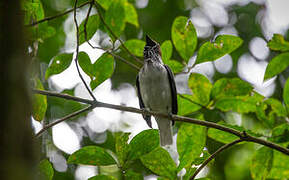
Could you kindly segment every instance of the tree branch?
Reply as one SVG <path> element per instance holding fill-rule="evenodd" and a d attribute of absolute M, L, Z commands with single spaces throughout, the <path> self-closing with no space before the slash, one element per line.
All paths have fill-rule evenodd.
<path fill-rule="evenodd" d="M 111 34 L 114 38 L 119 40 L 122 46 L 129 55 L 133 57 L 136 61 L 142 64 L 143 64 L 143 62 L 130 52 L 126 47 L 121 39 L 118 39 L 118 38 L 108 25 L 105 21 L 101 13 L 100 6 L 97 1 L 95 1 L 95 5 L 101 21 Z"/>
<path fill-rule="evenodd" d="M 64 94 L 46 91 L 38 90 L 33 90 L 34 93 L 40 94 L 44 94 L 48 96 L 51 96 L 58 97 L 70 100 L 74 100 L 80 102 L 90 104 L 90 109 L 95 109 L 93 108 L 101 107 L 124 111 L 141 114 L 156 116 L 167 118 L 171 120 L 184 122 L 196 124 L 210 128 L 212 128 L 227 132 L 239 137 L 242 141 L 253 142 L 263 145 L 281 152 L 287 155 L 289 155 L 289 149 L 287 149 L 277 144 L 252 136 L 248 134 L 244 131 L 243 132 L 215 123 L 209 121 L 205 121 L 187 117 L 175 115 L 170 115 L 157 112 L 153 111 L 149 111 L 136 108 L 110 104 L 97 101 L 87 100 Z"/>
<path fill-rule="evenodd" d="M 84 22 L 84 34 L 86 42 L 88 43 L 91 48 L 95 49 L 99 49 L 103 50 L 114 57 L 129 65 L 138 71 L 140 70 L 140 68 L 134 64 L 130 62 L 118 55 L 117 55 L 110 51 L 110 49 L 107 49 L 100 47 L 93 46 L 89 41 L 87 37 L 87 24 L 89 17 L 94 1 L 95 0 L 92 0 L 89 8 L 87 14 L 86 18 Z"/>
<path fill-rule="evenodd" d="M 238 139 L 230 143 L 226 144 L 220 148 L 206 159 L 201 165 L 201 166 L 197 168 L 197 169 L 194 173 L 192 177 L 191 176 L 190 180 L 194 180 L 198 173 L 212 160 L 220 153 L 226 149 L 234 145 L 243 141 L 242 139 Z"/>
<path fill-rule="evenodd" d="M 78 111 L 72 113 L 62 118 L 51 123 L 44 126 L 35 136 L 35 137 L 39 137 L 42 134 L 47 130 L 55 125 L 68 119 L 76 116 L 91 109 L 92 107 L 93 106 L 89 106 L 87 107 L 82 109 Z"/>
<path fill-rule="evenodd" d="M 95 102 L 96 100 L 96 99 L 93 94 L 92 92 L 86 83 L 80 72 L 78 64 L 78 60 L 79 48 L 79 29 L 76 17 L 77 1 L 78 0 L 75 0 L 74 9 L 74 21 L 76 28 L 76 38 L 77 42 L 76 49 L 76 53 L 75 62 L 78 73 L 78 74 L 86 88 L 90 95 L 93 99 Z"/>
<path fill-rule="evenodd" d="M 30 24 L 27 25 L 25 25 L 29 27 L 34 26 L 41 23 L 51 20 L 52 20 L 59 17 L 63 16 L 69 13 L 74 11 L 74 8 L 70 9 L 64 12 L 53 16 L 47 17 L 38 21 L 34 22 Z M 88 0 L 87 2 L 86 2 L 82 4 L 75 8 L 77 8 L 77 9 L 82 7 L 90 3 Z"/>

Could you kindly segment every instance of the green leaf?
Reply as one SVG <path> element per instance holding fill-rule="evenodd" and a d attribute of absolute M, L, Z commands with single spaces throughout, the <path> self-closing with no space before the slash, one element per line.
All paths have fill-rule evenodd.
<path fill-rule="evenodd" d="M 128 141 L 130 133 L 126 133 L 122 134 L 118 133 L 117 135 L 116 133 L 116 145 L 115 143 L 116 153 L 121 166 L 123 167 L 126 161 L 127 155 L 129 151 Z"/>
<path fill-rule="evenodd" d="M 257 104 L 256 99 L 250 96 L 237 96 L 235 97 L 227 97 L 219 99 L 215 104 L 215 107 L 221 110 L 226 112 L 229 111 L 234 111 L 239 113 L 243 113 L 256 112 L 256 106 Z"/>
<path fill-rule="evenodd" d="M 99 175 L 91 177 L 87 180 L 117 180 L 115 177 L 106 175 Z"/>
<path fill-rule="evenodd" d="M 283 51 L 289 51 L 289 42 L 284 40 L 284 37 L 280 34 L 274 34 L 272 39 L 267 43 L 267 46 L 272 50 L 285 52 Z"/>
<path fill-rule="evenodd" d="M 287 108 L 287 113 L 289 113 L 289 77 L 286 81 L 285 86 L 284 84 L 283 95 L 284 102 Z"/>
<path fill-rule="evenodd" d="M 273 165 L 270 172 L 269 176 L 266 178 L 279 179 L 287 179 L 289 176 L 289 156 L 282 153 L 278 151 L 274 151 L 273 155 L 274 157 L 273 161 Z"/>
<path fill-rule="evenodd" d="M 45 159 L 41 161 L 38 166 L 39 174 L 38 178 L 40 179 L 47 180 L 52 180 L 54 175 L 54 171 L 52 166 L 50 162 L 46 159 Z"/>
<path fill-rule="evenodd" d="M 99 22 L 100 22 L 98 14 L 90 16 L 87 22 L 86 27 L 87 36 L 87 40 L 90 40 L 92 37 L 96 32 L 99 26 Z M 85 42 L 86 41 L 85 36 L 84 28 L 85 20 L 80 24 L 79 29 L 79 44 L 81 44 Z"/>
<path fill-rule="evenodd" d="M 145 42 L 141 40 L 137 39 L 131 39 L 129 40 L 124 42 L 125 47 L 129 50 L 130 50 L 130 52 L 136 56 L 140 57 L 143 56 L 143 50 L 145 46 Z"/>
<path fill-rule="evenodd" d="M 238 78 L 223 78 L 216 81 L 213 86 L 211 94 L 212 98 L 217 99 L 222 98 L 220 97 L 236 96 L 247 95 L 252 91 L 253 87 L 248 83 Z"/>
<path fill-rule="evenodd" d="M 74 54 L 67 54 L 63 53 L 65 54 L 61 54 L 54 57 L 51 63 L 46 71 L 45 78 L 48 79 L 51 75 L 58 74 L 62 72 L 66 69 L 68 68 L 71 63 L 73 55 Z"/>
<path fill-rule="evenodd" d="M 131 171 L 133 170 L 129 170 L 125 172 L 124 176 L 124 180 L 143 180 L 144 179 L 142 174 Z"/>
<path fill-rule="evenodd" d="M 165 64 L 169 66 L 171 69 L 173 73 L 178 73 L 182 71 L 184 67 L 183 64 L 178 61 L 174 60 L 168 60 Z"/>
<path fill-rule="evenodd" d="M 172 44 L 170 40 L 167 40 L 162 43 L 160 49 L 161 47 L 162 59 L 165 64 L 167 64 L 167 63 L 171 57 L 172 56 L 173 48 Z"/>
<path fill-rule="evenodd" d="M 32 115 L 34 119 L 38 121 L 42 121 L 44 118 L 46 113 L 47 107 L 47 97 L 43 95 L 35 94 L 33 96 L 33 111 Z M 40 80 L 40 79 L 37 78 L 35 81 L 36 81 L 36 85 L 35 89 L 40 90 L 44 90 L 44 88 Z"/>
<path fill-rule="evenodd" d="M 200 48 L 198 52 L 198 53 L 195 65 L 196 64 L 203 63 L 203 62 L 212 61 L 216 60 L 221 57 L 232 52 L 238 48 L 243 42 L 244 41 L 240 38 L 236 36 L 230 35 L 219 35 L 213 43 L 209 42 L 204 43 Z"/>
<path fill-rule="evenodd" d="M 122 32 L 125 28 L 126 15 L 125 14 L 125 0 L 116 0 L 111 3 L 108 9 L 105 14 L 105 21 L 108 26 L 116 36 L 117 39 L 121 34 Z M 108 32 L 113 40 L 116 40 L 114 36 L 108 31 L 106 32 Z"/>
<path fill-rule="evenodd" d="M 261 148 L 255 152 L 254 156 L 253 156 L 250 168 L 251 174 L 254 180 L 265 180 L 271 169 L 273 160 L 273 150 L 267 147 L 263 147 Z"/>
<path fill-rule="evenodd" d="M 209 103 L 210 99 L 210 94 L 212 87 L 212 85 L 208 79 L 203 75 L 196 73 L 192 73 L 189 78 L 188 83 L 189 88 L 191 89 L 193 94 L 192 96 L 192 100 L 195 102 L 205 106 Z"/>
<path fill-rule="evenodd" d="M 149 130 L 145 130 L 140 133 L 133 138 L 129 144 L 130 150 L 128 157 L 129 160 L 133 160 L 137 159 L 143 155 L 144 155 L 150 152 L 156 148 L 159 147 L 159 135 L 158 130 L 150 129 Z"/>
<path fill-rule="evenodd" d="M 195 112 L 201 109 L 201 106 L 196 104 L 191 100 L 192 96 L 193 95 L 179 95 L 177 96 L 178 106 L 178 114 L 182 116 L 187 115 L 191 113 Z"/>
<path fill-rule="evenodd" d="M 126 2 L 125 5 L 125 16 L 126 22 L 127 22 L 137 27 L 139 27 L 138 19 L 138 15 L 134 6 L 130 3 Z"/>
<path fill-rule="evenodd" d="M 266 68 L 265 74 L 264 76 L 264 80 L 274 77 L 276 75 L 277 75 L 285 70 L 289 65 L 289 52 L 285 53 L 283 53 L 274 57 L 269 63 Z"/>
<path fill-rule="evenodd" d="M 97 61 L 93 64 L 92 65 L 89 57 L 85 52 L 80 52 L 79 54 L 78 61 L 80 66 L 83 70 L 91 79 L 90 85 L 93 91 L 96 87 L 106 80 L 111 77 L 114 71 L 114 57 L 107 53 L 104 53 L 99 59 L 98 57 Z"/>
<path fill-rule="evenodd" d="M 206 139 L 206 127 L 201 126 L 188 123 L 182 123 L 181 127 L 179 129 L 177 139 L 177 151 L 178 149 L 180 163 L 178 167 L 178 170 L 180 170 L 186 166 L 191 164 L 195 158 L 197 158 L 200 156 L 205 145 Z"/>
<path fill-rule="evenodd" d="M 115 0 L 97 0 L 97 4 L 98 3 L 106 10 L 110 7 L 111 3 Z"/>
<path fill-rule="evenodd" d="M 272 98 L 268 98 L 268 99 L 264 101 L 267 104 L 271 106 L 272 112 L 275 112 L 277 116 L 282 117 L 286 117 L 287 115 L 286 109 L 284 107 L 280 101 L 276 99 Z"/>
<path fill-rule="evenodd" d="M 289 140 L 289 124 L 285 123 L 277 126 L 272 130 L 272 134 L 270 139 L 269 140 L 277 143 L 281 143 L 288 142 Z"/>
<path fill-rule="evenodd" d="M 172 26 L 171 35 L 174 45 L 180 55 L 180 56 L 185 60 L 186 64 L 193 55 L 197 45 L 197 36 L 196 31 L 191 21 L 188 21 L 188 18 L 183 16 L 180 16 L 176 18 L 175 19 Z"/>
<path fill-rule="evenodd" d="M 141 157 L 141 160 L 144 165 L 149 169 L 158 175 L 166 177 L 170 179 L 176 179 L 177 172 L 177 168 L 175 163 L 168 152 L 164 149 L 160 147 L 158 147 L 149 153 Z"/>
<path fill-rule="evenodd" d="M 222 143 L 226 144 L 234 141 L 240 138 L 230 133 L 216 129 L 212 128 L 211 127 L 208 131 L 208 136 L 213 139 Z"/>
<path fill-rule="evenodd" d="M 86 146 L 75 152 L 71 155 L 69 156 L 68 161 L 67 163 L 72 164 L 95 165 L 98 166 L 104 166 L 109 165 L 116 164 L 116 163 L 113 157 L 104 149 L 100 147 L 96 146 Z"/>

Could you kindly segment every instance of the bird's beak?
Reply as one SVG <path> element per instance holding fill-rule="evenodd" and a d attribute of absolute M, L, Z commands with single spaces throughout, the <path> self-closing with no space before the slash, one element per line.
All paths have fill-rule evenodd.
<path fill-rule="evenodd" d="M 151 39 L 147 34 L 146 36 L 146 46 L 148 46 L 152 47 L 156 45 L 156 42 Z"/>

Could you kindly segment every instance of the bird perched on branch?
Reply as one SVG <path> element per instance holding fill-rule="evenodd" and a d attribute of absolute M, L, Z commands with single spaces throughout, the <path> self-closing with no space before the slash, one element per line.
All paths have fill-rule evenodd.
<path fill-rule="evenodd" d="M 143 51 L 144 59 L 144 64 L 139 73 L 137 77 L 136 83 L 139 102 L 140 108 L 157 112 L 170 114 L 177 114 L 178 109 L 177 102 L 177 96 L 176 87 L 173 74 L 171 70 L 167 65 L 163 64 L 162 59 L 161 53 L 160 46 L 157 42 L 153 41 L 149 36 L 146 36 L 146 44 Z M 171 145 L 173 143 L 172 134 L 172 126 L 174 122 L 166 118 L 159 117 L 155 117 L 159 129 L 160 141 L 161 146 Z M 151 126 L 151 116 L 147 115 L 142 115 L 150 128 Z"/>

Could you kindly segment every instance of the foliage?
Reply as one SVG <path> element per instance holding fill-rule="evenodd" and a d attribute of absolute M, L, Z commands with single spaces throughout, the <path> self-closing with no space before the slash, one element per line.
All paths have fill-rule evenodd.
<path fill-rule="evenodd" d="M 144 33 L 150 35 L 160 43 L 163 62 L 171 67 L 172 71 L 176 74 L 186 74 L 188 78 L 186 86 L 191 93 L 178 94 L 178 115 L 202 119 L 202 121 L 211 121 L 226 127 L 274 142 L 284 147 L 288 147 L 289 127 L 288 123 L 289 111 L 289 79 L 283 74 L 288 75 L 289 57 L 289 43 L 281 34 L 276 34 L 266 45 L 273 51 L 264 76 L 264 80 L 276 77 L 286 80 L 270 98 L 264 97 L 256 92 L 253 85 L 240 78 L 236 72 L 236 65 L 240 56 L 248 51 L 248 41 L 256 35 L 260 36 L 260 30 L 251 20 L 250 16 L 257 13 L 259 6 L 250 3 L 244 7 L 231 10 L 240 18 L 236 24 L 236 28 L 240 32 L 240 36 L 226 35 L 219 35 L 213 40 L 198 38 L 196 28 L 188 16 L 184 16 L 186 11 L 180 1 L 170 1 L 164 2 L 160 0 L 149 1 L 149 6 L 143 9 L 136 8 L 133 0 L 96 0 L 92 7 L 96 14 L 91 13 L 89 19 L 85 19 L 79 22 L 79 45 L 85 44 L 88 39 L 93 43 L 95 34 L 100 37 L 99 48 L 104 52 L 99 58 L 93 59 L 84 51 L 76 53 L 63 51 L 62 47 L 66 37 L 63 27 L 66 16 L 27 27 L 28 37 L 31 48 L 34 42 L 39 43 L 38 64 L 46 64 L 47 68 L 43 74 L 39 73 L 37 78 L 33 78 L 35 82 L 34 87 L 40 90 L 51 89 L 47 80 L 52 76 L 63 72 L 73 63 L 78 63 L 81 69 L 90 79 L 90 88 L 94 90 L 110 77 L 115 82 L 114 86 L 121 82 L 135 83 L 127 80 L 136 73 L 131 71 L 130 63 L 140 68 L 140 63 L 134 59 L 142 59 L 145 43 L 142 39 Z M 115 133 L 107 132 L 107 141 L 102 144 L 92 143 L 91 139 L 82 143 L 82 148 L 67 157 L 67 162 L 72 168 L 76 165 L 87 165 L 98 166 L 99 174 L 89 179 L 142 179 L 147 175 L 155 174 L 161 179 L 176 179 L 180 171 L 185 167 L 186 173 L 182 179 L 189 179 L 196 170 L 195 166 L 202 164 L 219 146 L 229 143 L 240 138 L 227 132 L 190 123 L 176 123 L 177 139 L 177 150 L 180 162 L 177 166 L 167 150 L 159 145 L 159 138 L 158 131 L 153 129 L 145 130 L 133 137 L 128 133 L 119 132 Z M 245 175 L 236 174 L 236 178 L 246 179 L 245 174 L 254 179 L 264 179 L 268 178 L 279 179 L 288 178 L 289 157 L 267 147 L 261 146 L 254 149 L 254 153 L 247 151 L 251 161 L 244 168 Z M 67 102 L 57 99 L 40 95 L 34 95 L 33 102 L 33 118 L 38 121 L 59 118 L 81 109 L 84 105 L 80 103 L 71 101 Z M 58 13 L 49 2 L 23 0 L 22 8 L 25 12 L 24 23 L 29 24 L 45 18 L 45 14 L 53 14 Z M 216 73 L 214 77 L 208 77 L 205 73 L 189 72 L 194 67 L 217 60 L 226 55 L 231 55 L 234 65 L 230 73 L 226 74 Z M 217 179 L 225 179 L 225 172 L 221 171 L 216 173 L 214 169 L 227 167 L 226 158 L 230 157 L 230 152 L 224 152 L 220 158 L 209 164 L 211 168 L 205 180 L 218 175 Z M 46 179 L 52 179 L 54 175 L 53 167 L 48 160 L 42 160 L 39 166 L 39 170 Z M 164 8 L 167 10 L 165 19 L 158 19 Z M 174 9 L 175 14 L 163 7 L 164 3 Z M 101 43 L 104 38 L 109 38 L 109 45 Z M 73 95 L 74 89 L 62 92 Z M 242 29 L 239 23 L 244 23 L 246 29 Z M 118 60 L 120 55 L 126 62 Z M 251 15 L 246 19 L 246 13 Z M 195 56 L 195 63 L 191 63 Z M 232 152 L 239 152 L 233 148 Z M 80 11 L 86 11 L 83 7 Z M 91 4 L 87 3 L 86 8 Z M 247 143 L 243 142 L 240 146 Z"/>

